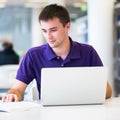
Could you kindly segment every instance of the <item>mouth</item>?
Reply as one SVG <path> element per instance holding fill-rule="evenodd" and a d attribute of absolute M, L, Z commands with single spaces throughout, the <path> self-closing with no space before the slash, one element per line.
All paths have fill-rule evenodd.
<path fill-rule="evenodd" d="M 54 44 L 55 42 L 55 40 L 50 40 L 49 42 L 50 44 Z"/>

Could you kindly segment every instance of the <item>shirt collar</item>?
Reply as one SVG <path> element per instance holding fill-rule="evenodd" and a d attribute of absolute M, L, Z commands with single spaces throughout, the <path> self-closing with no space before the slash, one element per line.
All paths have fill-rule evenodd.
<path fill-rule="evenodd" d="M 70 51 L 68 55 L 69 58 L 72 59 L 80 58 L 80 47 L 77 42 L 73 41 L 69 36 L 69 38 L 71 45 Z M 48 43 L 47 46 L 45 47 L 47 47 L 46 51 L 46 55 L 49 61 L 50 60 L 56 58 L 57 56 L 53 51 L 49 45 Z"/>
<path fill-rule="evenodd" d="M 75 59 L 80 58 L 80 45 L 78 44 L 81 44 L 74 41 L 70 38 L 71 45 L 70 52 L 68 56 L 71 58 L 69 59 Z"/>
<path fill-rule="evenodd" d="M 46 51 L 46 55 L 49 61 L 50 60 L 56 58 L 57 56 L 53 51 L 49 45 L 48 43 L 47 46 L 45 47 L 47 47 Z"/>

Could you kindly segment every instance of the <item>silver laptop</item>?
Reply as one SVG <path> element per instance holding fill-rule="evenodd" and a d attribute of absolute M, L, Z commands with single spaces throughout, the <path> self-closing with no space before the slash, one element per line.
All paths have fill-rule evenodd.
<path fill-rule="evenodd" d="M 108 77 L 108 69 L 105 67 L 69 67 L 65 68 L 44 68 L 42 69 L 41 82 L 41 104 L 45 106 L 46 105 L 70 105 L 89 104 L 103 104 L 105 101 L 106 92 L 106 88 Z"/>

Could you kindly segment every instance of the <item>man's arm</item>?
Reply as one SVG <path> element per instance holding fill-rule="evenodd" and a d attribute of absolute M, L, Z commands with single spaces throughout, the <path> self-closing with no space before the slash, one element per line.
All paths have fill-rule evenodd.
<path fill-rule="evenodd" d="M 5 102 L 14 102 L 21 101 L 23 98 L 24 92 L 27 86 L 28 85 L 18 80 L 16 80 L 16 82 L 14 86 L 10 89 L 6 95 L 2 97 L 2 101 Z"/>
<path fill-rule="evenodd" d="M 112 95 L 112 90 L 110 84 L 107 82 L 106 95 L 106 99 L 110 98 Z"/>

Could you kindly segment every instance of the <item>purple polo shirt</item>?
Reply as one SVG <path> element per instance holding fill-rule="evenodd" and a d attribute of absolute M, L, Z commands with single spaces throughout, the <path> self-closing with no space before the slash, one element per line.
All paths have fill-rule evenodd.
<path fill-rule="evenodd" d="M 73 41 L 70 39 L 71 44 L 71 48 L 69 53 L 65 60 L 63 60 L 58 56 L 54 53 L 48 44 L 46 44 L 36 47 L 29 49 L 28 51 L 22 60 L 22 61 L 18 70 L 16 78 L 17 79 L 27 84 L 28 84 L 34 79 L 36 79 L 38 91 L 39 91 L 39 96 L 40 98 L 41 78 L 41 70 L 42 68 L 59 67 L 75 67 L 92 66 L 103 66 L 102 62 L 100 58 L 95 50 L 92 46 L 85 44 L 83 44 Z"/>

